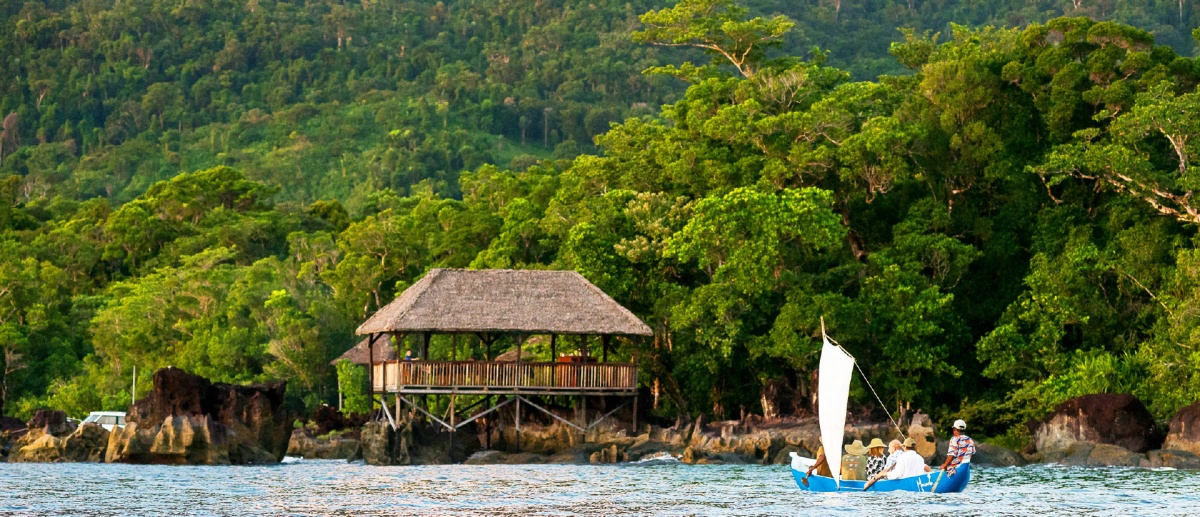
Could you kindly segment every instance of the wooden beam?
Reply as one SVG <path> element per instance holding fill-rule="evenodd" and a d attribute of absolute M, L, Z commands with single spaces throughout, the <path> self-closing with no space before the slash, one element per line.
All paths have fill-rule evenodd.
<path fill-rule="evenodd" d="M 373 356 L 374 344 L 377 339 L 379 334 L 373 332 L 368 339 L 368 370 L 369 392 L 371 402 L 368 413 L 373 410 L 374 402 L 374 365 Z"/>
<path fill-rule="evenodd" d="M 508 399 L 486 410 L 463 421 L 458 423 L 455 427 L 460 428 L 474 421 L 479 418 L 484 416 L 514 401 L 515 399 Z M 488 446 L 490 447 L 490 437 Z M 488 399 L 490 399 L 489 395 Z"/>
<path fill-rule="evenodd" d="M 425 409 L 420 407 L 420 406 L 404 397 L 400 397 L 400 399 L 426 416 L 440 424 L 449 430 L 453 431 L 454 428 L 442 420 L 432 414 Z"/>
<path fill-rule="evenodd" d="M 593 427 L 598 424 L 606 418 L 617 412 L 630 402 L 627 400 L 612 410 L 597 419 L 591 423 L 587 425 L 587 429 L 591 429 Z"/>
<path fill-rule="evenodd" d="M 515 398 L 522 400 L 529 405 L 541 411 L 571 427 L 581 432 L 585 432 L 584 428 L 569 421 L 530 401 L 522 396 L 518 396 Z"/>

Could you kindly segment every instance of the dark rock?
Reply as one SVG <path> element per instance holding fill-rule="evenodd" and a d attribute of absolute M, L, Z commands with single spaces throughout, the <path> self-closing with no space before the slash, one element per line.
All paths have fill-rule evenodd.
<path fill-rule="evenodd" d="M 1144 466 L 1154 468 L 1168 467 L 1183 470 L 1200 470 L 1200 456 L 1191 452 L 1183 450 L 1165 450 L 1152 450 L 1147 453 L 1147 462 Z"/>
<path fill-rule="evenodd" d="M 788 445 L 782 448 L 775 456 L 772 461 L 772 464 L 779 465 L 791 465 L 791 460 L 790 453 L 794 452 L 802 456 L 807 455 L 807 451 L 804 450 L 797 446 Z"/>
<path fill-rule="evenodd" d="M 907 432 L 907 436 L 916 442 L 915 449 L 928 463 L 937 453 L 937 438 L 928 415 L 918 412 L 913 415 Z"/>
<path fill-rule="evenodd" d="M 1179 410 L 1169 423 L 1169 430 L 1163 445 L 1163 449 L 1167 449 L 1188 451 L 1194 454 L 1200 454 L 1200 401 Z"/>
<path fill-rule="evenodd" d="M 1089 442 L 1074 442 L 1064 451 L 1065 455 L 1060 462 L 1065 465 L 1074 466 L 1084 466 L 1088 464 L 1088 459 L 1095 448 L 1096 444 Z"/>
<path fill-rule="evenodd" d="M 19 431 L 27 429 L 27 424 L 25 422 L 13 417 L 5 416 L 0 416 L 0 432 L 8 432 Z"/>
<path fill-rule="evenodd" d="M 104 462 L 110 432 L 100 425 L 95 423 L 83 423 L 73 433 L 64 439 L 61 456 L 64 461 L 83 462 Z"/>
<path fill-rule="evenodd" d="M 147 463 L 151 461 L 150 450 L 155 438 L 155 433 L 150 429 L 143 429 L 135 422 L 131 422 L 127 420 L 127 424 L 124 428 L 116 427 L 110 434 L 105 456 L 105 461 L 109 463 L 117 462 L 130 463 Z"/>
<path fill-rule="evenodd" d="M 616 444 L 609 444 L 609 445 L 590 455 L 589 461 L 593 464 L 607 464 L 618 463 L 627 461 L 627 456 L 624 451 L 620 450 Z"/>
<path fill-rule="evenodd" d="M 411 457 L 409 453 L 409 447 L 412 442 L 411 437 L 412 429 L 410 425 L 401 426 L 394 430 L 388 422 L 370 422 L 363 426 L 360 432 L 361 447 L 363 460 L 369 465 L 406 465 L 411 464 Z"/>
<path fill-rule="evenodd" d="M 1133 452 L 1142 453 L 1160 444 L 1152 416 L 1139 399 L 1128 394 L 1093 394 L 1070 399 L 1059 405 L 1052 414 L 1031 426 L 1033 441 L 1038 451 L 1043 453 L 1066 450 L 1076 442 L 1117 445 Z"/>
<path fill-rule="evenodd" d="M 983 466 L 996 467 L 1001 467 L 1022 466 L 1026 464 L 1026 459 L 1016 451 L 1003 447 L 983 442 L 976 442 L 976 453 L 972 458 L 972 463 Z"/>
<path fill-rule="evenodd" d="M 1120 446 L 1108 444 L 1098 444 L 1093 447 L 1084 464 L 1088 466 L 1118 466 L 1135 467 L 1141 465 L 1142 460 L 1146 459 L 1145 455 L 1132 452 Z"/>
<path fill-rule="evenodd" d="M 244 386 L 210 382 L 206 379 L 174 368 L 165 368 L 154 373 L 154 390 L 129 408 L 125 432 L 111 433 L 105 459 L 110 462 L 216 464 L 250 464 L 278 462 L 286 452 L 292 429 L 292 419 L 282 407 L 286 385 L 282 382 Z"/>
<path fill-rule="evenodd" d="M 39 409 L 26 425 L 27 431 L 9 446 L 8 462 L 49 462 L 70 461 L 63 457 L 65 439 L 75 430 L 75 425 L 68 421 L 65 412 L 58 410 Z"/>
<path fill-rule="evenodd" d="M 367 420 L 367 415 L 347 415 L 333 407 L 326 405 L 322 405 L 317 408 L 309 419 L 309 423 L 315 426 L 314 432 L 314 436 L 323 436 L 335 431 L 350 429 L 356 430 L 364 425 Z"/>
<path fill-rule="evenodd" d="M 75 430 L 75 426 L 67 420 L 66 412 L 59 410 L 39 409 L 25 426 L 29 429 L 42 429 L 46 434 L 50 434 L 59 437 L 63 437 L 69 434 Z"/>
<path fill-rule="evenodd" d="M 362 455 L 359 451 L 361 444 L 359 438 L 359 429 L 337 431 L 332 431 L 324 435 L 312 436 L 320 429 L 314 425 L 295 429 L 289 442 L 287 455 L 309 459 L 344 459 L 349 460 Z"/>
<path fill-rule="evenodd" d="M 9 457 L 9 462 L 55 462 L 62 461 L 63 439 L 47 433 L 38 432 L 28 434 L 19 441 Z"/>

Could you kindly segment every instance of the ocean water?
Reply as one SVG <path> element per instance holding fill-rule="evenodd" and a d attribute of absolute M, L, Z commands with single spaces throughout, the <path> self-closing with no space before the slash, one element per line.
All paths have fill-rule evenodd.
<path fill-rule="evenodd" d="M 991 469 L 975 468 L 967 491 L 961 494 L 867 493 L 811 494 L 796 488 L 788 466 L 691 466 L 668 461 L 605 466 L 575 465 L 536 465 L 377 467 L 336 461 L 303 461 L 266 467 L 150 466 L 91 464 L 0 464 L 0 515 L 617 515 L 1145 515 L 1200 515 L 1200 472 L 1122 468 L 1091 469 L 1053 466 Z"/>

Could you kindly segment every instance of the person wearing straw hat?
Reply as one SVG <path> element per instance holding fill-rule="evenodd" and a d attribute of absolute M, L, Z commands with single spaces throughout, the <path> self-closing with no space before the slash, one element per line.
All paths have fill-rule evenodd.
<path fill-rule="evenodd" d="M 867 446 L 868 451 L 866 469 L 867 479 L 873 479 L 881 473 L 885 466 L 885 458 L 884 451 L 885 445 L 882 440 L 878 438 L 874 438 Z"/>
<path fill-rule="evenodd" d="M 907 477 L 914 476 L 933 471 L 926 463 L 924 458 L 916 450 L 916 442 L 910 437 L 905 439 L 903 454 L 898 462 L 903 468 L 900 469 L 900 477 Z"/>
<path fill-rule="evenodd" d="M 965 434 L 966 422 L 960 419 L 955 421 L 952 427 L 953 438 L 949 442 L 946 461 L 942 464 L 942 469 L 950 476 L 954 475 L 958 466 L 964 463 L 969 464 L 973 455 L 976 451 L 976 447 L 972 439 Z"/>
<path fill-rule="evenodd" d="M 842 457 L 841 476 L 843 480 L 866 480 L 866 456 L 869 451 L 863 444 L 861 440 L 854 440 L 854 442 L 844 447 L 846 454 Z"/>

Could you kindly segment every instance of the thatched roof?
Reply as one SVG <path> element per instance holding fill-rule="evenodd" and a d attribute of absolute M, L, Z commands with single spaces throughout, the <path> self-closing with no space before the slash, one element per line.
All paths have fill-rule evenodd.
<path fill-rule="evenodd" d="M 369 337 L 363 339 L 356 345 L 331 362 L 331 364 L 335 365 L 342 360 L 347 360 L 355 364 L 368 365 Z M 377 339 L 374 348 L 374 362 L 379 363 L 385 361 L 397 360 L 398 356 L 394 346 L 391 345 L 390 340 L 386 336 L 381 339 Z"/>
<path fill-rule="evenodd" d="M 357 329 L 359 335 L 386 332 L 494 332 L 544 334 L 652 335 L 651 328 L 575 271 L 433 269 L 423 278 L 407 289 L 391 303 L 379 310 Z"/>

